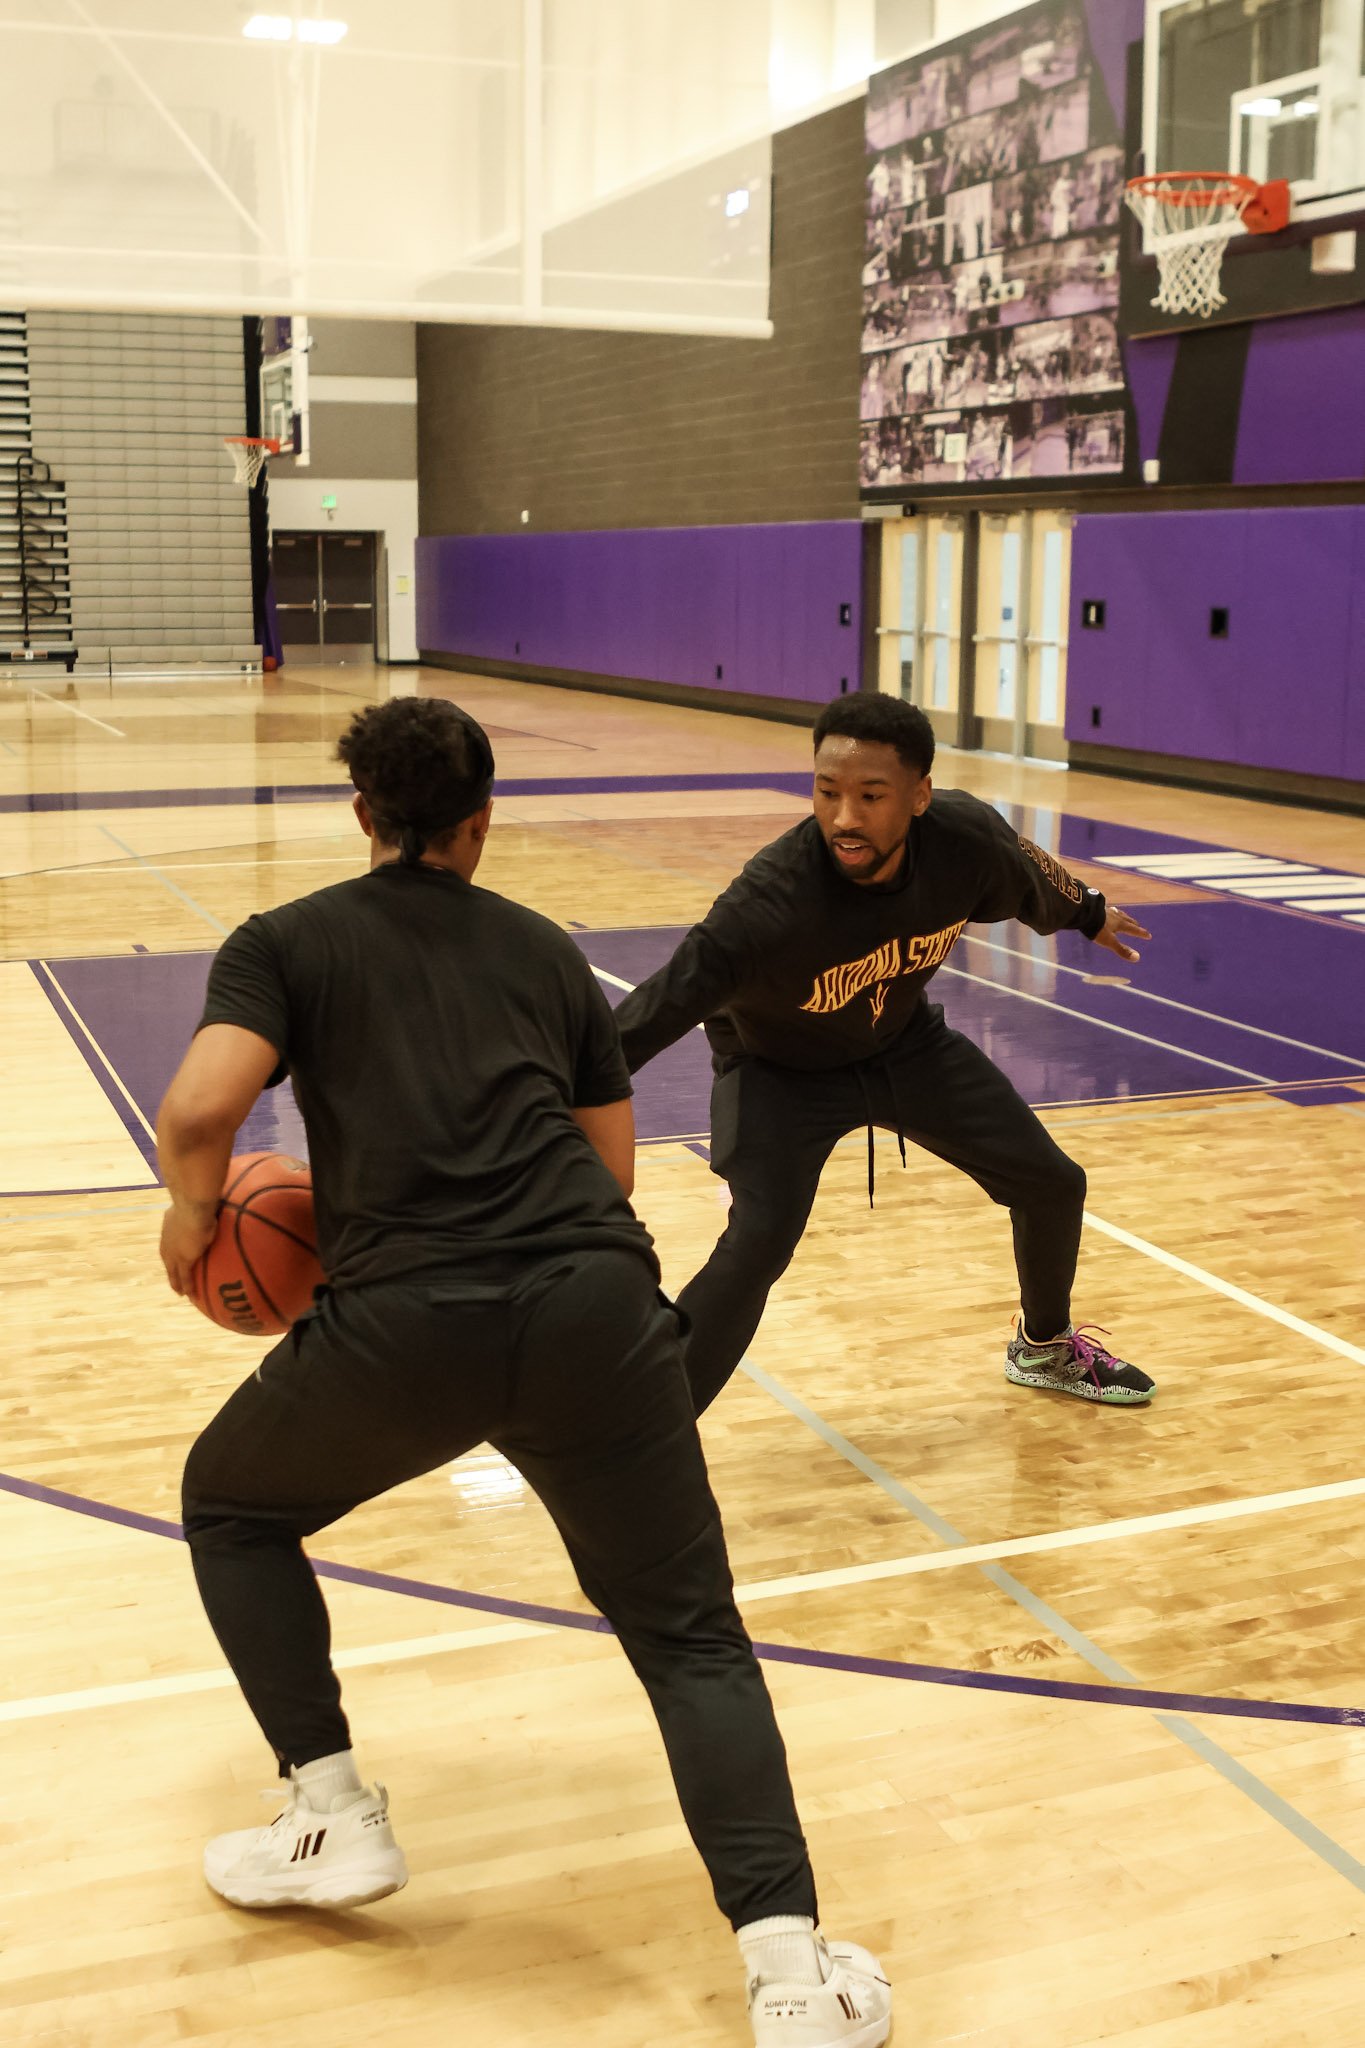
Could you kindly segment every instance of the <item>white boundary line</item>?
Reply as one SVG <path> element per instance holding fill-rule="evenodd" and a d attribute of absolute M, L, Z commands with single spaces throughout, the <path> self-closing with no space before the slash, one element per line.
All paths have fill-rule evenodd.
<path fill-rule="evenodd" d="M 1188 1261 L 1086 1210 L 1086 1225 L 1207 1288 L 1341 1356 L 1356 1364 L 1365 1365 L 1365 1350 Z M 629 992 L 635 986 L 595 966 L 591 969 L 600 979 Z M 1182 1050 L 1120 1026 L 1104 1026 L 1174 1052 Z M 997 990 L 1005 986 L 962 970 L 940 969 Z M 1005 991 L 1045 1007 L 1059 1009 L 1064 1007 L 1013 989 Z M 1250 1078 L 1272 1088 L 1278 1084 L 1253 1074 Z M 1098 1023 L 1103 1021 L 1087 1017 L 1088 1022 Z M 1234 1066 L 1230 1071 L 1247 1072 Z M 1207 1064 L 1226 1064 L 1209 1060 Z"/>
<path fill-rule="evenodd" d="M 0 1724 L 35 1719 L 220 1690 L 235 1690 L 238 1682 L 232 1672 L 224 1668 L 0 1702 Z M 512 1621 L 458 1633 L 453 1632 L 335 1652 L 331 1661 L 337 1669 L 356 1669 L 557 1633 L 548 1626 Z"/>
<path fill-rule="evenodd" d="M 149 1137 L 155 1142 L 155 1131 L 107 1057 L 95 1036 L 62 987 L 46 960 L 41 960 L 36 963 L 77 1025 L 117 1089 Z"/>
<path fill-rule="evenodd" d="M 1273 1088 L 1279 1085 L 1273 1078 L 1222 1060 L 1155 1038 L 1150 1035 L 1066 1006 L 967 970 L 944 965 L 938 971 L 1057 1012 L 1089 1024 L 1221 1071 L 1235 1073 L 1257 1086 Z M 634 991 L 635 985 L 593 965 L 592 971 L 601 980 L 628 993 Z"/>
<path fill-rule="evenodd" d="M 68 703 L 31 684 L 31 693 L 52 705 L 88 722 L 102 730 L 117 737 L 126 738 L 127 734 L 119 728 L 100 719 L 74 705 Z"/>
<path fill-rule="evenodd" d="M 1355 1364 L 1365 1366 L 1365 1349 L 1337 1336 L 1222 1278 L 1086 1210 L 1085 1221 L 1087 1225 L 1128 1248 L 1137 1251 L 1189 1279 L 1282 1326 Z"/>
<path fill-rule="evenodd" d="M 1157 993 L 1128 982 L 1116 983 L 1127 994 L 1214 1022 L 1231 1030 L 1257 1036 L 1360 1069 L 1365 1067 L 1365 1056 L 1359 1059 L 1301 1041 L 1283 1034 L 1242 1022 Z M 980 945 L 1057 973 L 1074 976 L 1089 983 L 1092 979 L 1086 970 L 1069 966 L 1055 960 L 1044 959 L 1021 949 L 968 932 L 962 935 L 962 943 Z"/>
<path fill-rule="evenodd" d="M 945 965 L 936 970 L 943 974 L 967 980 L 995 991 L 1055 1011 L 1093 1026 L 1110 1031 L 1166 1051 L 1176 1056 L 1239 1075 L 1260 1085 L 1271 1087 L 1277 1085 L 1273 1078 L 1156 1038 L 1150 1035 L 1010 986 L 1005 983 L 961 969 Z"/>
<path fill-rule="evenodd" d="M 1354 1479 L 1271 1495 L 1230 1500 L 996 1542 L 927 1551 L 893 1559 L 784 1577 L 736 1587 L 736 1597 L 743 1603 L 755 1603 L 813 1591 L 849 1586 L 1084 1546 L 1112 1540 L 1129 1540 L 1148 1534 L 1276 1513 L 1321 1503 L 1365 1496 L 1365 1479 Z"/>

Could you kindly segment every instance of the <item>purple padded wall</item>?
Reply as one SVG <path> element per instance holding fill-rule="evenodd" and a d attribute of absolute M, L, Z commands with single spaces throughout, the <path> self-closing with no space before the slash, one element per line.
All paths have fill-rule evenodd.
<path fill-rule="evenodd" d="M 1077 742 L 1365 782 L 1365 509 L 1349 506 L 1080 517 L 1073 535 L 1066 733 Z M 1107 606 L 1103 630 L 1082 628 L 1081 606 L 1097 598 Z M 1210 611 L 1217 606 L 1229 611 L 1227 638 L 1210 637 Z"/>
<path fill-rule="evenodd" d="M 1325 312 L 1298 314 L 1255 322 L 1251 332 L 1239 419 L 1234 481 L 1240 484 L 1269 484 L 1307 480 L 1354 479 L 1365 475 L 1365 307 L 1353 306 Z"/>
<path fill-rule="evenodd" d="M 821 523 L 419 538 L 417 545 L 417 638 L 421 650 L 602 675 L 819 702 L 859 686 L 862 528 L 857 520 Z M 840 624 L 840 607 L 847 605 L 850 624 Z"/>

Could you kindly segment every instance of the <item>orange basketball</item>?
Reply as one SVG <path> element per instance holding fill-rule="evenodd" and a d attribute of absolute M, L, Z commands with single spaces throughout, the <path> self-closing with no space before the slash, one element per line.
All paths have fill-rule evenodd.
<path fill-rule="evenodd" d="M 190 1297 L 203 1314 L 220 1327 L 250 1337 L 282 1334 L 307 1310 L 324 1277 L 317 1255 L 311 1175 L 307 1163 L 283 1154 L 256 1153 L 232 1158 L 220 1205 L 216 1236 L 193 1269 Z"/>

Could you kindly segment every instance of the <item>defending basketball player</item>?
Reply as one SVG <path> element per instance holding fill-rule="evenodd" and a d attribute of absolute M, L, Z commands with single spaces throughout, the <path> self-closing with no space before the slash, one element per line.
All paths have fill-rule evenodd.
<path fill-rule="evenodd" d="M 691 1326 L 685 1356 L 698 1414 L 727 1383 L 758 1327 L 767 1297 L 801 1239 L 825 1162 L 841 1137 L 867 1126 L 869 1199 L 873 1191 L 873 1126 L 891 1131 L 967 1172 L 1010 1215 L 1023 1311 L 1005 1357 L 1009 1381 L 1112 1405 L 1145 1405 L 1155 1392 L 1153 1380 L 1072 1326 L 1070 1307 L 1087 1182 L 999 1070 L 923 994 L 969 922 L 1017 918 L 1040 934 L 1072 928 L 1130 962 L 1139 957 L 1126 940 L 1151 934 L 1014 831 L 995 810 L 965 792 L 932 793 L 933 731 L 923 712 L 892 697 L 837 698 L 816 721 L 813 815 L 756 855 L 666 965 L 621 1002 L 616 1015 L 631 1072 L 702 1023 L 714 1052 L 711 1169 L 731 1186 L 730 1221 L 707 1264 L 678 1297 Z"/>
<path fill-rule="evenodd" d="M 262 1089 L 291 1074 L 309 1139 L 321 1260 L 331 1285 L 201 1434 L 185 1469 L 184 1522 L 199 1590 L 214 1631 L 288 1783 L 287 1805 L 271 1828 L 218 1836 L 204 1852 L 208 1884 L 238 1906 L 357 1906 L 397 1890 L 408 1878 L 383 1789 L 361 1782 L 330 1656 L 328 1611 L 301 1542 L 366 1500 L 490 1441 L 524 1476 L 554 1517 L 586 1594 L 611 1622 L 657 1716 L 687 1824 L 741 1945 L 759 2048 L 877 2048 L 890 2030 L 890 1992 L 874 1957 L 817 1937 L 814 1883 L 769 1696 L 734 1601 L 725 1541 L 697 1437 L 674 1309 L 660 1294 L 653 1244 L 630 1207 L 634 1138 L 629 1081 L 612 1015 L 580 951 L 558 926 L 471 884 L 489 831 L 494 757 L 482 729 L 446 702 L 404 699 L 359 713 L 340 743 L 371 850 L 371 872 L 249 920 L 227 939 L 213 965 L 202 1025 L 162 1105 L 157 1141 L 171 1199 L 161 1251 L 173 1289 L 182 1293 L 209 1239 L 234 1135 Z"/>

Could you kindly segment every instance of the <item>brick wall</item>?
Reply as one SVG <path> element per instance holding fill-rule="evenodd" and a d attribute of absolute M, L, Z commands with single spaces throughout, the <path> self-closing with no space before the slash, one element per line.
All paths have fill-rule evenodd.
<path fill-rule="evenodd" d="M 773 137 L 773 243 L 771 285 L 772 341 L 563 330 L 424 325 L 417 330 L 420 528 L 427 535 L 519 532 L 524 507 L 534 531 L 857 519 L 864 100 L 860 98 Z"/>

